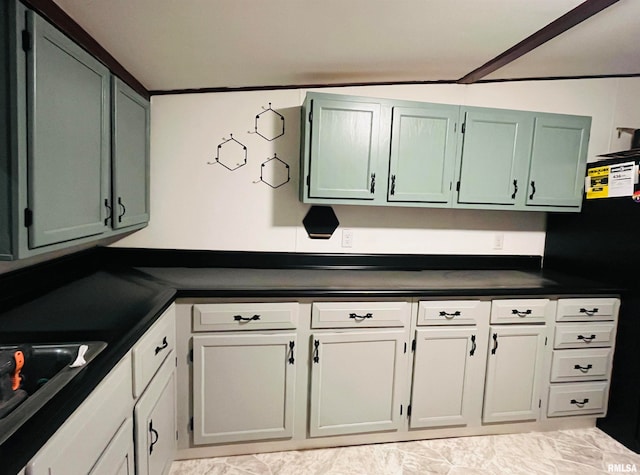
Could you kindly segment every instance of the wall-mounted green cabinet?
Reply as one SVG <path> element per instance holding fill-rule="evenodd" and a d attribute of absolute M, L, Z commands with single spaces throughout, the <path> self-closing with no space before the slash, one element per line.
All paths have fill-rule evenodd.
<path fill-rule="evenodd" d="M 44 19 L 18 2 L 3 2 L 3 17 L 0 23 L 0 41 L 3 47 L 0 92 L 7 116 L 6 125 L 0 138 L 0 148 L 8 153 L 0 154 L 0 193 L 8 198 L 0 203 L 0 260 L 18 259 L 93 241 L 144 226 L 148 220 L 148 173 L 149 101 L 137 95 L 112 75 L 108 68 Z"/>
<path fill-rule="evenodd" d="M 369 205 L 548 211 L 580 211 L 591 117 L 369 98 L 309 92 L 302 108 L 301 186 L 300 197 L 303 202 L 315 204 L 365 204 Z"/>

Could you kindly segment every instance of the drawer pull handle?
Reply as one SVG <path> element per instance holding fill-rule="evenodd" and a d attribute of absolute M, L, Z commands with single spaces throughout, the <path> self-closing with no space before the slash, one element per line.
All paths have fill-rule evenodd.
<path fill-rule="evenodd" d="M 580 308 L 579 312 L 582 313 L 586 314 L 588 316 L 592 316 L 598 312 L 599 310 L 599 309 L 594 307 L 593 309 L 589 310 L 585 308 Z"/>
<path fill-rule="evenodd" d="M 574 367 L 574 369 L 579 370 L 584 373 L 587 373 L 591 368 L 592 370 L 592 364 L 588 364 L 588 365 L 583 367 L 583 366 L 576 364 Z"/>
<path fill-rule="evenodd" d="M 315 363 L 319 363 L 319 344 L 320 344 L 319 340 L 314 340 L 314 345 L 313 362 Z"/>
<path fill-rule="evenodd" d="M 513 309 L 512 312 L 513 315 L 516 315 L 520 317 L 524 317 L 531 314 L 532 312 L 531 308 L 524 311 L 520 311 L 516 309 Z"/>
<path fill-rule="evenodd" d="M 162 341 L 162 346 L 157 346 L 155 349 L 155 354 L 157 355 L 159 352 L 168 347 L 167 337 L 165 336 Z"/>
<path fill-rule="evenodd" d="M 493 341 L 494 341 L 494 345 L 491 351 L 492 356 L 493 355 L 495 354 L 498 347 L 498 341 L 497 339 L 498 337 L 497 333 L 494 333 L 492 337 Z"/>
<path fill-rule="evenodd" d="M 240 322 L 247 322 L 255 320 L 260 320 L 260 315 L 254 315 L 251 317 L 244 317 L 240 315 L 235 315 L 234 318 L 235 321 Z"/>
<path fill-rule="evenodd" d="M 149 447 L 149 454 L 152 454 L 154 445 L 158 442 L 159 436 L 158 432 L 153 428 L 153 421 L 151 420 L 149 424 L 149 432 L 151 433 L 152 437 L 155 436 L 155 438 L 151 443 Z"/>
<path fill-rule="evenodd" d="M 582 400 L 584 401 L 578 401 L 574 399 L 571 399 L 570 403 L 573 404 L 574 404 L 580 408 L 583 408 L 589 401 L 588 397 Z"/>
<path fill-rule="evenodd" d="M 586 337 L 582 335 L 578 335 L 577 338 L 578 340 L 582 340 L 586 343 L 590 343 L 592 341 L 596 338 L 596 335 L 593 334 L 588 337 Z"/>
<path fill-rule="evenodd" d="M 441 311 L 440 310 L 439 315 L 444 317 L 448 319 L 451 319 L 457 316 L 461 316 L 461 312 L 460 311 L 456 311 L 452 313 L 449 313 L 445 311 Z"/>
<path fill-rule="evenodd" d="M 372 313 L 368 313 L 364 315 L 358 315 L 355 313 L 350 313 L 349 316 L 350 319 L 360 320 L 361 321 L 367 319 L 373 318 L 373 314 Z"/>
<path fill-rule="evenodd" d="M 475 354 L 476 348 L 476 337 L 475 335 L 471 335 L 471 339 L 472 347 L 470 351 L 470 356 L 472 356 Z"/>

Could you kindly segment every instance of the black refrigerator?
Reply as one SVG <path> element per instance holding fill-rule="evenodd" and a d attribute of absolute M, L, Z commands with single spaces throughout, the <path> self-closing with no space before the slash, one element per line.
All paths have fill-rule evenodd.
<path fill-rule="evenodd" d="M 615 284 L 622 289 L 621 302 L 607 416 L 598 420 L 596 426 L 635 452 L 640 453 L 640 186 L 638 182 L 638 172 L 640 160 L 640 149 L 625 151 L 617 157 L 588 164 L 589 177 L 585 184 L 586 190 L 581 213 L 548 213 L 543 264 L 544 269 L 576 273 L 582 276 Z"/>

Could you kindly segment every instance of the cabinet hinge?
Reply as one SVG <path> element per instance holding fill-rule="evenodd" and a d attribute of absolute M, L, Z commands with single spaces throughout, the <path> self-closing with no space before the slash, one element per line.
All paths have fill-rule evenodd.
<path fill-rule="evenodd" d="M 459 192 L 460 190 L 460 181 L 457 181 L 456 186 L 456 192 Z"/>
<path fill-rule="evenodd" d="M 400 412 L 401 417 L 403 414 L 403 406 L 401 403 Z"/>
<path fill-rule="evenodd" d="M 194 355 L 193 353 L 193 349 L 190 349 L 189 352 L 189 358 L 190 362 L 193 362 Z"/>
<path fill-rule="evenodd" d="M 31 51 L 32 47 L 32 39 L 30 32 L 26 30 L 22 30 L 22 49 L 26 52 Z"/>
<path fill-rule="evenodd" d="M 29 227 L 33 225 L 33 213 L 31 209 L 27 208 L 25 208 L 24 213 L 24 223 L 25 227 Z"/>
<path fill-rule="evenodd" d="M 176 355 L 175 360 L 175 366 L 177 369 L 178 363 L 178 359 Z"/>
<path fill-rule="evenodd" d="M 404 346 L 404 352 L 406 355 L 407 351 L 407 344 L 405 341 Z"/>
<path fill-rule="evenodd" d="M 457 130 L 457 123 L 454 123 L 454 134 Z"/>
<path fill-rule="evenodd" d="M 177 429 L 176 431 L 176 440 L 180 439 L 179 438 L 179 435 Z"/>
<path fill-rule="evenodd" d="M 537 407 L 541 408 L 541 399 L 539 399 L 539 406 Z"/>
<path fill-rule="evenodd" d="M 411 349 L 412 352 L 415 352 L 416 346 L 416 340 L 414 340 L 416 339 L 412 340 Z"/>
<path fill-rule="evenodd" d="M 461 126 L 461 133 L 463 133 L 464 134 L 466 130 L 466 122 L 463 122 Z"/>
<path fill-rule="evenodd" d="M 411 416 L 411 405 L 408 405 L 407 410 L 407 416 Z"/>
<path fill-rule="evenodd" d="M 308 118 L 309 123 L 311 123 L 313 118 L 313 111 L 309 111 Z"/>
<path fill-rule="evenodd" d="M 310 175 L 307 175 L 306 178 L 306 185 L 309 186 L 310 186 Z"/>
<path fill-rule="evenodd" d="M 547 346 L 548 337 L 545 337 L 545 341 L 544 345 Z"/>
<path fill-rule="evenodd" d="M 189 425 L 189 429 L 192 433 L 194 430 L 194 419 L 192 416 L 190 419 Z"/>

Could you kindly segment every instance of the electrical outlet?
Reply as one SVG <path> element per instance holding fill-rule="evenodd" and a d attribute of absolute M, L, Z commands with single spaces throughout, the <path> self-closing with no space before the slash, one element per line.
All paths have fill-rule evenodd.
<path fill-rule="evenodd" d="M 504 245 L 504 234 L 502 233 L 496 233 L 495 235 L 494 233 L 493 249 L 498 250 L 502 250 Z"/>
<path fill-rule="evenodd" d="M 342 247 L 345 248 L 352 248 L 353 246 L 353 230 L 349 229 L 343 229 L 342 232 Z"/>

